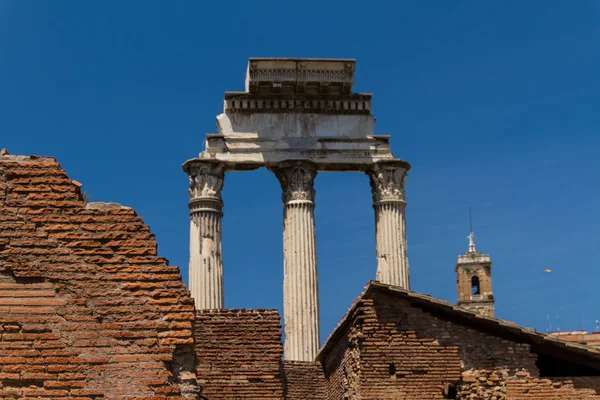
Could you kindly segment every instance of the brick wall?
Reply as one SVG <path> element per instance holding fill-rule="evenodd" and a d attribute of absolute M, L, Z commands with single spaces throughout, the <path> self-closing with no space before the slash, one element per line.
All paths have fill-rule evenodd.
<path fill-rule="evenodd" d="M 0 398 L 7 398 L 144 398 L 167 399 L 194 398 L 196 389 L 193 353 L 193 302 L 183 283 L 178 269 L 157 256 L 154 236 L 134 211 L 117 206 L 91 210 L 83 201 L 79 184 L 70 180 L 54 159 L 0 155 L 0 349 Z"/>
<path fill-rule="evenodd" d="M 395 297 L 380 293 L 375 293 L 372 300 L 364 300 L 360 308 L 361 322 L 354 327 L 362 333 L 361 346 L 360 391 L 362 399 L 380 399 L 393 398 L 401 394 L 409 398 L 444 399 L 451 387 L 460 380 L 462 370 L 489 368 L 502 365 L 515 371 L 521 368 L 527 368 L 536 371 L 535 364 L 536 356 L 530 353 L 528 346 L 489 336 L 478 331 L 467 328 L 452 322 L 439 319 Z"/>
<path fill-rule="evenodd" d="M 359 375 L 360 356 L 358 335 L 356 335 L 361 333 L 353 326 L 347 326 L 344 330 L 340 338 L 322 362 L 324 372 L 326 380 L 326 400 L 335 400 L 358 399 L 358 391 L 360 386 Z"/>
<path fill-rule="evenodd" d="M 461 375 L 461 366 L 458 346 L 440 343 L 439 338 L 465 334 L 462 332 L 452 332 L 452 326 L 422 315 L 406 304 L 401 304 L 395 297 L 376 300 L 364 300 L 360 310 L 362 322 L 353 328 L 362 331 L 360 362 L 360 399 L 391 399 L 400 397 L 414 399 L 441 399 L 450 384 L 459 380 Z M 479 346 L 476 340 L 473 345 Z"/>
<path fill-rule="evenodd" d="M 198 381 L 202 389 L 202 394 L 211 400 L 242 399 L 283 399 L 283 381 L 281 375 L 281 359 L 283 351 L 280 329 L 280 318 L 277 310 L 198 310 L 196 318 L 196 348 L 198 364 Z"/>
<path fill-rule="evenodd" d="M 596 377 L 563 377 L 541 378 L 536 378 L 523 374 L 520 376 L 509 378 L 506 383 L 506 399 L 532 400 L 536 399 L 587 400 L 600 400 L 600 380 Z"/>
<path fill-rule="evenodd" d="M 448 399 L 532 399 L 536 398 L 599 399 L 600 377 L 540 378 L 536 363 L 538 357 L 531 349 L 529 344 L 519 343 L 475 330 L 430 313 L 412 305 L 409 301 L 382 291 L 374 291 L 369 298 L 363 298 L 358 304 L 344 329 L 345 333 L 339 336 L 322 359 L 328 384 L 328 399 Z M 352 348 L 357 349 L 358 355 L 350 358 Z M 352 375 L 349 371 L 358 371 L 358 377 Z"/>
<path fill-rule="evenodd" d="M 458 388 L 457 399 L 470 399 L 477 398 L 495 400 L 515 399 L 522 400 L 556 399 L 567 400 L 600 400 L 600 380 L 596 377 L 562 377 L 540 378 L 533 377 L 526 371 L 520 371 L 513 375 L 505 369 L 499 368 L 495 370 L 475 370 L 464 372 L 461 384 Z"/>
<path fill-rule="evenodd" d="M 317 362 L 283 361 L 283 368 L 285 379 L 285 385 L 284 398 L 287 400 L 324 400 L 326 397 L 326 385 L 321 364 Z"/>

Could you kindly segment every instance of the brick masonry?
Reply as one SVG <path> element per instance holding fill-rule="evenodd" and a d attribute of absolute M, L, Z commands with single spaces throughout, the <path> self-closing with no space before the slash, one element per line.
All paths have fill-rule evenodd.
<path fill-rule="evenodd" d="M 79 184 L 71 180 L 53 158 L 2 155 L 0 159 L 0 346 L 0 398 L 74 398 L 81 399 L 120 398 L 173 399 L 194 398 L 196 388 L 193 351 L 194 306 L 177 267 L 169 266 L 166 260 L 157 256 L 157 245 L 149 229 L 133 210 L 116 206 L 90 210 L 83 200 Z"/>
<path fill-rule="evenodd" d="M 285 379 L 285 391 L 284 396 L 286 400 L 290 400 L 325 399 L 327 391 L 326 385 L 321 364 L 317 362 L 283 361 L 283 368 Z"/>
<path fill-rule="evenodd" d="M 473 314 L 428 297 L 388 287 L 379 283 L 359 298 L 327 343 L 317 362 L 283 362 L 280 317 L 275 310 L 243 310 L 197 311 L 177 269 L 157 255 L 155 237 L 133 210 L 114 204 L 86 204 L 81 193 L 81 185 L 69 179 L 54 158 L 0 155 L 0 399 L 140 399 L 157 400 L 196 399 L 199 391 L 210 400 L 245 399 L 331 400 L 346 399 L 543 399 L 600 400 L 600 351 L 527 332 L 523 328 Z"/>
<path fill-rule="evenodd" d="M 241 399 L 282 399 L 284 390 L 281 369 L 282 350 L 280 316 L 276 310 L 198 310 L 196 318 L 196 346 L 198 370 L 198 381 L 203 395 L 212 400 Z"/>
<path fill-rule="evenodd" d="M 520 399 L 562 398 L 569 399 L 600 399 L 600 376 L 541 377 L 538 368 L 539 357 L 529 344 L 506 339 L 481 330 L 469 328 L 452 320 L 435 315 L 384 291 L 374 291 L 366 298 L 360 299 L 351 310 L 348 319 L 352 323 L 340 325 L 332 343 L 328 343 L 326 349 L 320 356 L 328 383 L 328 400 L 347 399 Z M 600 375 L 600 362 L 595 373 Z"/>

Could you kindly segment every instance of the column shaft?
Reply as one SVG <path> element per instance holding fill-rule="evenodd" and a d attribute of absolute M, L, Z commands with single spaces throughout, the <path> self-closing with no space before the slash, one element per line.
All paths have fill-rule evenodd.
<path fill-rule="evenodd" d="M 209 211 L 196 212 L 192 217 L 190 236 L 190 250 L 189 283 L 191 294 L 195 301 L 197 309 L 220 309 L 224 308 L 223 285 L 223 268 L 221 248 L 221 214 Z"/>
<path fill-rule="evenodd" d="M 408 264 L 405 213 L 406 206 L 404 186 L 409 165 L 403 161 L 397 160 L 377 162 L 367 173 L 370 177 L 375 215 L 377 270 L 376 279 L 380 282 L 410 289 L 409 265 Z"/>
<path fill-rule="evenodd" d="M 405 202 L 382 202 L 374 204 L 376 227 L 376 240 L 377 270 L 376 280 L 409 289 L 409 269 L 406 248 L 405 211 Z"/>
<path fill-rule="evenodd" d="M 319 327 L 318 275 L 314 213 L 314 192 L 313 185 L 316 174 L 316 169 L 312 163 L 300 161 L 281 163 L 278 167 L 273 169 L 281 184 L 283 192 L 284 212 L 284 326 L 285 338 L 284 355 L 286 360 L 307 361 L 313 361 L 320 347 Z"/>
<path fill-rule="evenodd" d="M 190 177 L 190 248 L 189 275 L 189 288 L 197 309 L 224 309 L 223 269 L 221 237 L 222 209 L 221 191 L 223 186 L 224 176 L 224 165 L 207 160 L 196 160 L 189 165 L 187 172 Z"/>

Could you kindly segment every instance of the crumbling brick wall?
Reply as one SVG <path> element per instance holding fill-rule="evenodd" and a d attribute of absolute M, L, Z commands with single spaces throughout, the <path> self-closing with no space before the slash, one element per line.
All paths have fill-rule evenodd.
<path fill-rule="evenodd" d="M 544 399 L 579 400 L 600 400 L 600 380 L 596 377 L 564 377 L 536 378 L 525 373 L 521 373 L 514 377 L 507 379 L 506 386 L 506 399 L 531 400 Z"/>
<path fill-rule="evenodd" d="M 403 304 L 393 297 L 363 301 L 358 312 L 361 316 L 360 322 L 353 328 L 361 332 L 360 377 L 361 384 L 360 389 L 361 399 L 394 399 L 400 397 L 411 399 L 442 399 L 450 384 L 459 381 L 461 374 L 461 363 L 458 346 L 440 343 L 440 338 L 448 338 L 465 334 L 465 332 L 452 332 L 453 326 L 442 321 L 436 321 L 423 315 L 408 304 Z M 476 341 L 482 339 L 476 336 Z M 474 347 L 479 345 L 474 341 Z"/>
<path fill-rule="evenodd" d="M 344 327 L 344 331 L 337 342 L 322 361 L 323 368 L 326 380 L 326 400 L 345 400 L 360 399 L 358 393 L 360 386 L 359 372 L 360 368 L 360 355 L 359 342 L 360 332 L 353 326 Z"/>
<path fill-rule="evenodd" d="M 511 375 L 508 370 L 501 368 L 494 370 L 473 370 L 465 372 L 457 393 L 457 399 L 478 399 L 501 400 L 511 399 L 524 400 L 554 399 L 569 400 L 600 400 L 600 380 L 596 377 L 557 377 L 539 378 L 532 376 L 524 370 Z"/>
<path fill-rule="evenodd" d="M 317 362 L 283 361 L 283 367 L 285 382 L 284 398 L 287 400 L 325 400 L 326 396 L 326 382 L 324 378 L 323 371 L 321 364 Z"/>
<path fill-rule="evenodd" d="M 384 291 L 375 291 L 370 297 L 361 299 L 347 325 L 345 334 L 339 336 L 323 359 L 328 385 L 328 399 L 449 399 L 529 399 L 538 398 L 599 399 L 600 377 L 540 378 L 536 362 L 539 356 L 531 350 L 530 345 L 509 340 L 467 327 L 447 318 L 443 318 L 413 305 L 408 301 L 389 294 Z M 354 378 L 354 391 L 339 391 L 346 386 L 348 371 L 359 371 L 358 378 Z M 349 358 L 351 348 L 358 349 L 358 357 Z"/>
<path fill-rule="evenodd" d="M 372 300 L 364 300 L 359 329 L 362 333 L 361 350 L 361 399 L 379 399 L 394 398 L 394 391 L 399 391 L 406 398 L 451 398 L 456 387 L 456 398 L 483 398 L 487 399 L 522 398 L 522 394 L 508 385 L 525 373 L 531 386 L 541 382 L 536 362 L 539 356 L 532 351 L 529 344 L 521 343 L 490 335 L 443 318 L 437 317 L 396 297 L 382 291 L 373 293 Z M 578 399 L 588 398 L 590 391 L 588 387 L 580 391 L 574 389 L 570 395 Z M 600 377 L 590 377 L 590 381 L 600 383 Z M 475 382 L 468 382 L 474 373 L 476 377 Z"/>
<path fill-rule="evenodd" d="M 281 371 L 281 359 L 283 352 L 281 337 L 280 316 L 276 310 L 198 310 L 196 318 L 196 343 L 198 379 L 202 394 L 211 400 L 244 399 L 283 399 L 283 381 Z"/>
<path fill-rule="evenodd" d="M 157 256 L 154 236 L 134 211 L 117 205 L 101 206 L 86 205 L 80 191 L 80 184 L 70 180 L 55 159 L 2 155 L 0 159 L 0 312 L 0 398 L 60 398 L 95 399 L 138 398 L 169 399 L 196 398 L 193 346 L 194 305 L 177 268 Z"/>

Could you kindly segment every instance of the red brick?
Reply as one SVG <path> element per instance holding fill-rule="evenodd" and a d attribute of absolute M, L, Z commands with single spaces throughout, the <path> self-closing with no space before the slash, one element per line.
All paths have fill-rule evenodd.
<path fill-rule="evenodd" d="M 66 304 L 67 300 L 66 299 L 54 298 L 43 298 L 39 299 L 33 298 L 26 298 L 22 300 L 23 305 L 36 306 L 61 306 Z"/>

